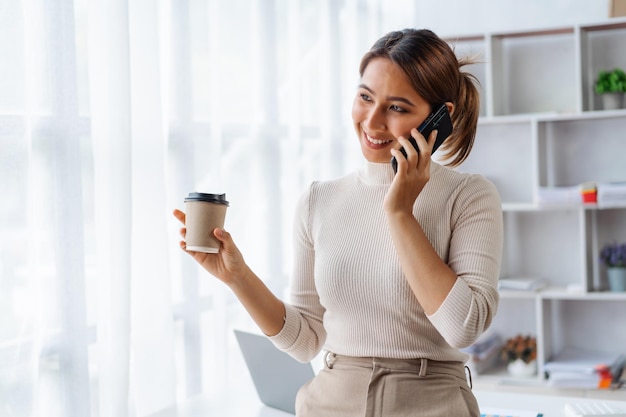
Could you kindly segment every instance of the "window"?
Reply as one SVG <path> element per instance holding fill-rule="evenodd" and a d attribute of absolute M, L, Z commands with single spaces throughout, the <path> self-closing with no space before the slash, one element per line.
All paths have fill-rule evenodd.
<path fill-rule="evenodd" d="M 219 395 L 229 371 L 234 343 L 231 328 L 253 326 L 231 293 L 177 248 L 178 225 L 170 213 L 190 191 L 226 192 L 231 203 L 226 223 L 250 265 L 280 297 L 285 296 L 290 270 L 291 225 L 295 200 L 312 179 L 341 175 L 361 161 L 349 116 L 360 56 L 386 25 L 400 24 L 398 9 L 410 9 L 411 1 L 398 2 L 384 14 L 378 1 L 248 0 L 185 0 L 150 2 L 91 2 L 87 0 L 23 0 L 4 3 L 0 15 L 4 36 L 0 36 L 0 191 L 3 197 L 0 214 L 0 409 L 14 416 L 30 416 L 45 408 L 47 416 L 101 416 L 146 415 L 196 394 Z"/>

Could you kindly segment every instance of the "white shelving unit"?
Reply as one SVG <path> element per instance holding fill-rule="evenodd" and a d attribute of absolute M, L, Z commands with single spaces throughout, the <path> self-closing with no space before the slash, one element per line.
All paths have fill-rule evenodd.
<path fill-rule="evenodd" d="M 448 38 L 459 56 L 473 55 L 481 61 L 468 67 L 481 83 L 481 115 L 477 137 L 471 157 L 458 169 L 483 174 L 497 186 L 503 201 L 505 236 L 502 276 L 531 276 L 546 279 L 550 287 L 538 292 L 502 292 L 500 307 L 492 328 L 505 339 L 520 334 L 536 335 L 538 343 L 538 374 L 533 382 L 542 385 L 545 363 L 567 346 L 626 354 L 626 293 L 613 293 L 606 290 L 606 273 L 598 258 L 599 248 L 607 242 L 626 242 L 626 205 L 612 208 L 602 208 L 594 204 L 541 205 L 537 195 L 542 187 L 572 187 L 588 181 L 599 182 L 626 181 L 626 110 L 603 111 L 592 86 L 599 70 L 626 67 L 626 19 L 620 18 L 594 24 L 576 25 L 538 30 Z M 512 379 L 499 370 L 491 377 Z"/>

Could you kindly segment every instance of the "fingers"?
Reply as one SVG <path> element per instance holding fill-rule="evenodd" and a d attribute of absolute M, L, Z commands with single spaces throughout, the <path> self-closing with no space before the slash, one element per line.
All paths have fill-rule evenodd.
<path fill-rule="evenodd" d="M 429 154 L 433 153 L 432 152 L 432 149 L 436 141 L 437 136 L 438 134 L 438 130 L 433 130 L 430 134 L 428 140 L 429 150 Z"/>
<path fill-rule="evenodd" d="M 225 230 L 226 229 L 220 228 L 216 228 L 213 232 L 215 237 L 220 241 L 222 245 L 222 249 L 224 249 L 226 253 L 234 254 L 239 252 L 239 251 L 230 233 Z"/>
<path fill-rule="evenodd" d="M 405 157 L 400 150 L 395 148 L 391 148 L 390 152 L 393 157 L 395 157 L 395 158 L 397 165 L 397 172 L 406 172 L 406 169 L 407 161 Z"/>
<path fill-rule="evenodd" d="M 213 231 L 214 236 L 226 247 L 228 245 L 232 244 L 232 238 L 230 234 L 222 228 L 215 228 Z"/>
<path fill-rule="evenodd" d="M 437 138 L 438 130 L 432 130 L 428 137 L 425 137 L 415 128 L 411 130 L 411 135 L 415 140 L 418 146 L 420 153 L 427 154 L 431 155 L 432 148 Z"/>
<path fill-rule="evenodd" d="M 407 153 L 407 159 L 409 159 L 412 154 L 419 155 L 417 154 L 427 155 L 431 156 L 433 147 L 436 141 L 438 133 L 438 130 L 432 130 L 427 138 L 422 135 L 417 129 L 412 129 L 411 134 L 419 151 L 418 151 L 412 146 L 407 146 L 406 143 L 412 144 L 408 140 L 401 136 L 398 139 Z"/>
<path fill-rule="evenodd" d="M 402 136 L 398 136 L 398 141 L 402 147 L 404 151 L 405 155 L 402 155 L 401 150 L 394 150 L 398 154 L 391 153 L 395 156 L 398 163 L 398 170 L 406 171 L 408 167 L 416 167 L 418 162 L 418 152 L 415 148 L 413 143 L 408 139 Z M 415 135 L 415 137 L 418 137 L 417 143 L 420 147 L 419 139 L 425 142 L 421 136 Z"/>
<path fill-rule="evenodd" d="M 416 129 L 412 129 L 411 134 L 419 150 L 416 150 L 414 144 L 408 139 L 400 135 L 397 140 L 406 154 L 406 158 L 402 153 L 400 149 L 393 148 L 390 150 L 391 154 L 395 157 L 398 165 L 398 171 L 408 172 L 407 170 L 411 167 L 416 168 L 419 172 L 428 169 L 432 147 L 436 140 L 437 134 L 437 130 L 433 130 L 430 134 L 428 138 L 426 138 Z M 420 155 L 426 155 L 426 157 L 420 157 Z"/>
<path fill-rule="evenodd" d="M 176 217 L 184 226 L 186 217 L 185 213 L 178 209 L 174 209 L 173 212 L 174 217 Z M 186 227 L 181 227 L 179 230 L 179 234 L 184 239 L 178 243 L 182 247 L 180 248 L 186 249 L 186 243 L 184 240 L 186 237 Z"/>
<path fill-rule="evenodd" d="M 186 252 L 187 252 L 186 247 L 186 241 L 184 240 L 186 237 L 186 227 L 182 227 L 179 229 L 179 233 L 183 240 L 179 241 L 179 247 Z M 184 226 L 185 224 L 186 217 L 185 213 L 178 209 L 174 209 L 172 214 L 173 214 L 175 218 L 179 220 Z"/>
<path fill-rule="evenodd" d="M 174 209 L 173 212 L 174 217 L 178 219 L 181 223 L 185 224 L 186 217 L 185 213 L 178 209 Z"/>

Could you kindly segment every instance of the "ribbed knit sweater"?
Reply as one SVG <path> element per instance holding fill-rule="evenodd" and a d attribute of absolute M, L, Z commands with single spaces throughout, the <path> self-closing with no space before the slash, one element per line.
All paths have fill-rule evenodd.
<path fill-rule="evenodd" d="M 422 358 L 444 361 L 467 361 L 467 355 L 458 349 L 471 345 L 490 324 L 498 306 L 497 283 L 499 276 L 503 239 L 502 215 L 500 198 L 493 184 L 480 175 L 462 173 L 432 162 L 430 179 L 414 204 L 413 213 L 437 253 L 457 275 L 458 279 L 437 311 L 431 315 L 425 314 L 403 275 L 383 210 L 383 201 L 394 175 L 390 164 L 367 163 L 357 171 L 336 180 L 313 183 L 299 200 L 294 227 L 294 269 L 290 287 L 290 299 L 286 304 L 286 321 L 280 333 L 271 338 L 275 345 L 301 361 L 311 360 L 323 349 L 339 354 L 361 357 Z"/>

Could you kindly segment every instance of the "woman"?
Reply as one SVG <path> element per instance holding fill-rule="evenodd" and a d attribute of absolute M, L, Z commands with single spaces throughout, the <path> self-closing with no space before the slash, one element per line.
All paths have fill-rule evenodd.
<path fill-rule="evenodd" d="M 473 343 L 490 325 L 498 304 L 497 284 L 502 250 L 502 218 L 500 200 L 495 187 L 481 176 L 461 173 L 431 161 L 431 150 L 437 132 L 425 139 L 416 129 L 437 104 L 446 102 L 455 129 L 441 147 L 450 166 L 458 165 L 468 156 L 474 140 L 479 108 L 479 97 L 472 76 L 459 70 L 466 62 L 459 62 L 447 43 L 430 31 L 409 29 L 390 33 L 378 40 L 360 62 L 360 79 L 351 114 L 365 162 L 358 171 L 336 180 L 313 183 L 299 201 L 295 226 L 295 259 L 289 304 L 279 301 L 246 264 L 228 232 L 220 229 L 213 231 L 222 244 L 219 254 L 189 253 L 206 269 L 230 287 L 265 334 L 280 348 L 303 362 L 326 350 L 325 367 L 300 390 L 296 403 L 298 417 L 325 416 L 479 416 L 478 406 L 465 378 L 464 363 L 468 356 L 458 350 Z M 409 144 L 408 136 L 416 138 L 419 153 Z M 397 159 L 397 175 L 389 162 L 392 156 Z M 174 215 L 184 223 L 184 213 L 177 210 Z M 404 147 L 406 159 L 398 149 Z"/>

